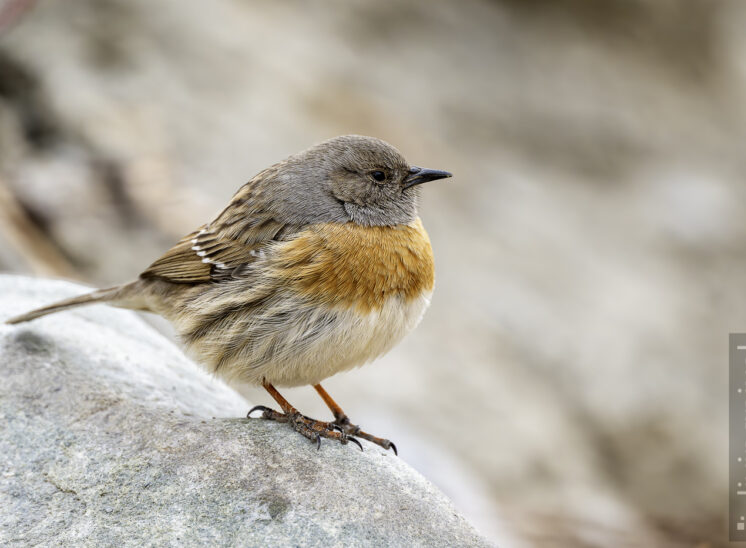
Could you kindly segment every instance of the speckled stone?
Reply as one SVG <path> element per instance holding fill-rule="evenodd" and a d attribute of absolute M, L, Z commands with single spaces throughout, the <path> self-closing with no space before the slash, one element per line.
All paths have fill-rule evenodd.
<path fill-rule="evenodd" d="M 206 374 L 132 312 L 97 306 L 62 313 L 17 326 L 0 326 L 0 545 L 87 546 L 489 546 L 443 495 L 402 460 L 367 443 L 363 454 L 353 445 L 323 444 L 320 450 L 284 425 L 243 418 L 250 405 L 224 384 Z M 0 275 L 0 319 L 87 289 L 68 283 Z"/>

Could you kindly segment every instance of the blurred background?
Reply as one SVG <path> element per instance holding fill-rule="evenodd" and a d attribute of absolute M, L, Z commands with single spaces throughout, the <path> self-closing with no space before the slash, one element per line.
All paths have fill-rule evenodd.
<path fill-rule="evenodd" d="M 413 164 L 452 171 L 455 177 L 424 187 L 421 214 L 436 254 L 437 282 L 433 303 L 418 331 L 374 365 L 332 378 L 324 385 L 356 423 L 399 444 L 401 457 L 439 486 L 483 533 L 503 546 L 715 546 L 725 544 L 727 501 L 727 335 L 746 330 L 746 225 L 741 207 L 746 199 L 746 2 L 705 0 L 466 0 L 459 2 L 399 0 L 294 1 L 198 0 L 0 0 L 0 271 L 66 278 L 98 286 L 128 281 L 184 234 L 214 217 L 238 187 L 263 168 L 321 140 L 347 132 L 378 136 L 397 146 Z M 286 397 L 308 414 L 324 418 L 328 413 L 311 388 L 285 390 Z M 261 389 L 238 387 L 254 403 L 271 403 Z"/>

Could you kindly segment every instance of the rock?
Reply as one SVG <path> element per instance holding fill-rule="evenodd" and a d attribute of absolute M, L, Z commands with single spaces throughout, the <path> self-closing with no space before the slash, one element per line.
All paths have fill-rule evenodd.
<path fill-rule="evenodd" d="M 366 546 L 485 546 L 489 545 L 453 507 L 447 498 L 401 459 L 365 442 L 362 454 L 356 446 L 324 442 L 320 450 L 285 425 L 243 418 L 250 405 L 224 384 L 206 374 L 132 312 L 95 305 L 16 326 L 0 325 L 0 508 L 0 545 L 99 545 Z M 87 290 L 71 283 L 0 276 L 0 321 L 30 308 Z"/>

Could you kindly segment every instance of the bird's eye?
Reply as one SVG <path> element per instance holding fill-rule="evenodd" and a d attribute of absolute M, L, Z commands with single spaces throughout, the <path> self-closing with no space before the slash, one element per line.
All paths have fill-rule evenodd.
<path fill-rule="evenodd" d="M 380 171 L 373 171 L 371 174 L 374 179 L 379 182 L 383 182 L 386 178 L 386 176 L 384 172 Z"/>

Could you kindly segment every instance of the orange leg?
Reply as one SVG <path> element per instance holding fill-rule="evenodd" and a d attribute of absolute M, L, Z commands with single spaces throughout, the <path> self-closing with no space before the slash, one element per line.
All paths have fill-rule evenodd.
<path fill-rule="evenodd" d="M 344 433 L 350 436 L 360 437 L 378 445 L 387 450 L 392 449 L 397 456 L 399 454 L 394 443 L 387 439 L 377 437 L 360 430 L 359 426 L 351 424 L 350 420 L 341 408 L 331 397 L 320 384 L 315 384 L 314 388 L 321 397 L 332 412 L 335 418 L 334 424 L 338 425 Z"/>
<path fill-rule="evenodd" d="M 344 432 L 343 428 L 336 424 L 314 420 L 303 415 L 280 394 L 273 385 L 265 382 L 264 387 L 280 406 L 283 412 L 281 413 L 269 408 L 259 405 L 252 408 L 247 415 L 249 419 L 252 412 L 262 410 L 262 418 L 279 422 L 287 422 L 297 431 L 309 439 L 316 442 L 318 448 L 321 443 L 321 438 L 326 438 L 336 440 L 343 444 L 347 444 L 350 441 L 357 444 L 362 450 L 362 446 L 358 440 Z"/>

